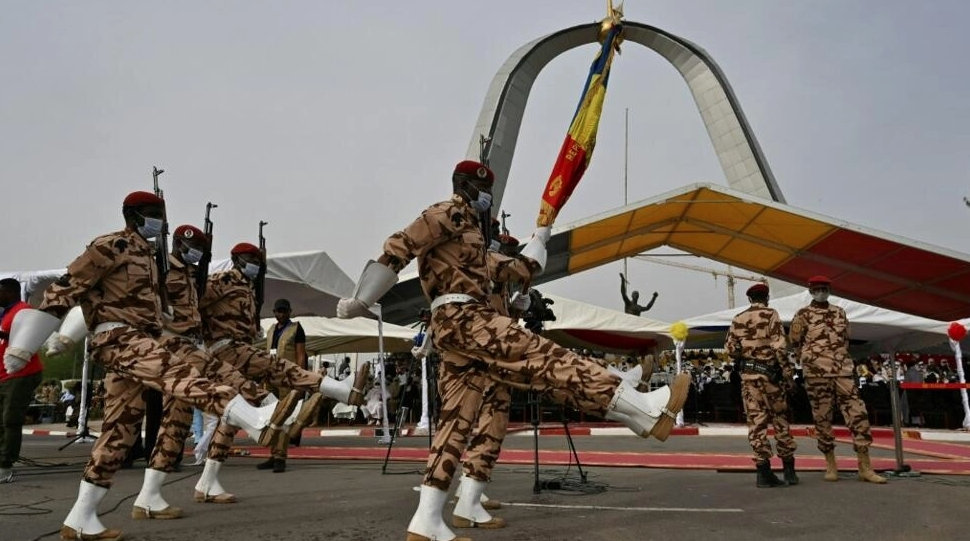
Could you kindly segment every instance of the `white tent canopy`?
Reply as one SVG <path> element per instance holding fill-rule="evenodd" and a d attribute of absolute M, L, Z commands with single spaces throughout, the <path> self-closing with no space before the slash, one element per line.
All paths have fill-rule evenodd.
<path fill-rule="evenodd" d="M 550 308 L 556 316 L 556 321 L 545 322 L 543 335 L 561 345 L 572 348 L 583 348 L 609 352 L 628 353 L 635 351 L 646 352 L 658 346 L 664 348 L 671 347 L 672 342 L 669 336 L 670 324 L 668 323 L 604 308 L 557 296 L 543 294 L 543 296 L 554 301 Z"/>
<path fill-rule="evenodd" d="M 297 317 L 293 320 L 300 322 L 306 335 L 306 348 L 309 355 L 332 353 L 376 352 L 379 350 L 377 320 L 365 318 L 343 319 L 320 317 Z M 403 352 L 410 351 L 416 331 L 407 327 L 383 323 L 384 352 Z M 276 319 L 268 318 L 261 320 L 262 329 L 267 332 Z"/>
<path fill-rule="evenodd" d="M 834 296 L 829 298 L 830 303 L 840 306 L 845 310 L 850 326 L 850 341 L 877 348 L 900 350 L 918 350 L 946 343 L 948 339 L 946 334 L 948 323 L 875 307 Z M 691 330 L 692 337 L 706 333 L 720 333 L 721 344 L 734 316 L 743 311 L 745 306 L 690 318 L 684 321 Z M 770 300 L 769 306 L 777 310 L 783 323 L 788 326 L 798 310 L 811 303 L 809 292 L 805 291 L 797 294 Z"/>
<path fill-rule="evenodd" d="M 353 293 L 354 283 L 324 251 L 304 251 L 269 255 L 267 261 L 265 300 L 259 317 L 273 317 L 273 304 L 277 299 L 284 298 L 290 301 L 294 317 L 307 315 L 331 317 L 336 316 L 336 303 L 340 298 L 348 297 Z M 231 268 L 231 260 L 226 259 L 211 262 L 210 273 Z"/>
<path fill-rule="evenodd" d="M 285 298 L 290 301 L 294 316 L 309 315 L 332 317 L 336 315 L 336 303 L 340 298 L 351 296 L 355 284 L 334 262 L 324 251 L 303 251 L 268 255 L 267 262 L 265 300 L 260 317 L 271 317 L 273 305 L 276 299 Z M 26 298 L 34 307 L 40 303 L 44 291 L 52 282 L 65 273 L 67 269 L 32 271 L 0 272 L 0 278 L 13 277 L 22 283 Z M 212 261 L 210 273 L 231 268 L 231 259 Z"/>

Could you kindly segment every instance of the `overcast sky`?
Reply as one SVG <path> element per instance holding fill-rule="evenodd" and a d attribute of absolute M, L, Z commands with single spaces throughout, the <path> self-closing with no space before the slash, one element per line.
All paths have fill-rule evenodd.
<path fill-rule="evenodd" d="M 171 222 L 201 224 L 206 201 L 215 202 L 215 258 L 224 257 L 237 241 L 256 241 L 257 221 L 266 219 L 269 252 L 324 249 L 355 281 L 366 259 L 378 256 L 383 239 L 413 220 L 427 205 L 449 196 L 451 167 L 464 156 L 490 80 L 509 55 L 524 43 L 560 29 L 603 18 L 605 2 L 592 0 L 455 2 L 416 0 L 406 2 L 286 1 L 51 2 L 7 0 L 0 21 L 0 178 L 3 189 L 3 271 L 65 267 L 94 236 L 123 227 L 120 202 L 130 190 L 151 189 L 151 166 L 160 166 Z M 789 205 L 964 253 L 970 252 L 970 212 L 961 199 L 970 195 L 969 4 L 964 1 L 836 0 L 628 0 L 626 19 L 660 27 L 700 45 L 711 54 L 731 82 Z M 696 106 L 678 72 L 652 51 L 630 42 L 614 64 L 592 167 L 556 222 L 565 224 L 624 205 L 624 113 L 629 110 L 629 202 L 633 202 L 697 181 L 726 184 Z M 503 203 L 512 233 L 525 239 L 533 227 L 540 197 L 597 47 L 589 45 L 560 56 L 541 73 L 531 94 Z M 706 274 L 629 261 L 631 288 L 661 294 L 650 316 L 669 321 L 727 308 L 725 281 Z M 539 288 L 560 295 L 621 310 L 616 262 Z M 721 269 L 725 266 L 697 258 L 687 263 Z M 742 305 L 745 282 L 735 288 Z"/>

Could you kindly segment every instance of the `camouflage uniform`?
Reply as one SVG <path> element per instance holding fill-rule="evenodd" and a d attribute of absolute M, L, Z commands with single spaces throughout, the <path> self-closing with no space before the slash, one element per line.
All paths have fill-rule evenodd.
<path fill-rule="evenodd" d="M 208 354 L 201 344 L 202 322 L 198 307 L 198 298 L 193 268 L 172 255 L 169 259 L 170 268 L 166 280 L 166 289 L 169 304 L 173 312 L 173 319 L 165 324 L 165 331 L 159 343 L 175 356 L 193 367 L 209 380 L 232 387 L 250 403 L 259 404 L 269 393 L 242 375 L 231 365 L 218 360 Z M 159 436 L 149 461 L 149 468 L 170 472 L 173 466 L 191 427 L 193 409 L 191 405 L 166 394 L 163 398 L 163 417 Z"/>
<path fill-rule="evenodd" d="M 478 401 L 468 399 L 484 392 L 479 374 L 486 373 L 498 381 L 512 382 L 535 392 L 554 391 L 568 406 L 601 416 L 606 413 L 621 379 L 602 367 L 518 326 L 517 321 L 501 314 L 485 302 L 491 281 L 500 282 L 520 281 L 530 278 L 535 264 L 529 260 L 488 253 L 477 216 L 471 206 L 457 194 L 426 209 L 419 218 L 387 240 L 378 262 L 398 273 L 413 259 L 417 257 L 422 289 L 429 300 L 447 294 L 467 294 L 478 301 L 443 304 L 434 311 L 429 327 L 434 345 L 442 354 L 439 384 L 442 402 L 438 428 L 430 452 L 424 484 L 446 492 L 460 462 L 469 431 L 479 410 Z"/>
<path fill-rule="evenodd" d="M 835 446 L 832 427 L 833 407 L 838 405 L 853 436 L 853 444 L 856 452 L 867 452 L 872 440 L 866 407 L 859 394 L 853 374 L 853 363 L 848 351 L 849 324 L 844 309 L 831 303 L 813 303 L 799 310 L 793 318 L 790 330 L 790 344 L 798 353 L 802 366 L 806 389 L 811 405 L 815 424 L 818 449 L 824 453 L 832 452 Z"/>
<path fill-rule="evenodd" d="M 204 296 L 200 303 L 200 313 L 204 322 L 206 342 L 212 354 L 217 360 L 231 365 L 248 379 L 261 380 L 275 387 L 286 387 L 313 393 L 318 392 L 323 376 L 303 369 L 285 359 L 274 358 L 267 352 L 257 348 L 251 343 L 260 330 L 255 303 L 255 292 L 253 284 L 239 269 L 234 268 L 210 275 Z M 219 424 L 207 457 L 221 462 L 227 458 L 237 429 L 224 423 Z"/>
<path fill-rule="evenodd" d="M 110 487 L 113 477 L 135 439 L 134 428 L 144 414 L 143 388 L 148 387 L 182 399 L 195 407 L 221 415 L 226 405 L 238 393 L 230 387 L 215 384 L 201 377 L 198 371 L 180 360 L 157 342 L 162 330 L 161 306 L 156 287 L 158 280 L 151 244 L 130 228 L 96 238 L 78 258 L 70 264 L 65 274 L 45 291 L 41 309 L 57 307 L 68 308 L 79 303 L 91 330 L 104 323 L 121 323 L 118 327 L 95 334 L 90 343 L 91 358 L 105 367 L 104 419 L 101 434 L 92 450 L 92 456 L 83 473 L 84 480 L 96 486 Z"/>
<path fill-rule="evenodd" d="M 749 442 L 754 452 L 755 463 L 769 460 L 772 456 L 772 449 L 766 433 L 770 422 L 774 426 L 777 451 L 778 456 L 785 459 L 793 456 L 797 446 L 791 434 L 787 415 L 788 405 L 784 389 L 766 375 L 747 368 L 741 373 L 742 395 L 747 421 Z M 728 335 L 725 346 L 729 357 L 761 363 L 765 365 L 783 367 L 787 359 L 784 330 L 777 312 L 761 302 L 753 302 L 749 308 L 734 317 Z"/>
<path fill-rule="evenodd" d="M 472 400 L 477 396 L 480 404 L 474 429 L 466 451 L 463 469 L 466 476 L 482 481 L 489 481 L 491 472 L 499 456 L 507 431 L 511 399 L 511 394 L 509 386 L 488 376 L 486 371 L 478 370 L 473 378 L 469 378 L 461 387 L 467 386 L 471 390 Z M 488 301 L 497 312 L 505 316 L 511 316 L 508 301 L 510 296 L 508 283 L 498 283 L 493 285 L 493 291 Z M 460 366 L 465 360 L 453 353 L 447 353 L 450 359 L 442 364 L 442 374 L 448 373 L 448 378 L 439 378 L 439 393 L 442 397 L 447 392 L 455 392 L 451 389 L 443 389 L 440 384 L 446 380 L 454 383 L 462 379 L 462 375 L 453 373 L 456 367 Z"/>

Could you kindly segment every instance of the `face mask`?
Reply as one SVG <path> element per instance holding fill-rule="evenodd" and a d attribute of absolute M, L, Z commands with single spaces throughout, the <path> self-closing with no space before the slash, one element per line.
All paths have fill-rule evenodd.
<path fill-rule="evenodd" d="M 201 260 L 203 255 L 202 251 L 195 248 L 189 248 L 182 253 L 182 258 L 187 264 L 194 265 L 198 264 Z"/>
<path fill-rule="evenodd" d="M 254 279 L 258 276 L 260 269 L 260 265 L 248 262 L 241 268 L 241 272 L 249 278 Z"/>
<path fill-rule="evenodd" d="M 827 302 L 830 292 L 823 290 L 815 291 L 810 293 L 814 301 L 821 303 Z"/>
<path fill-rule="evenodd" d="M 495 252 L 499 252 L 501 247 L 501 243 L 500 242 L 496 240 L 492 240 L 490 243 L 489 250 Z"/>
<path fill-rule="evenodd" d="M 488 210 L 491 206 L 492 198 L 491 194 L 483 191 L 478 191 L 478 198 L 470 203 L 474 210 L 478 212 L 484 212 Z"/>
<path fill-rule="evenodd" d="M 161 219 L 143 216 L 141 216 L 144 222 L 143 225 L 137 227 L 137 231 L 144 239 L 149 239 L 157 237 L 162 232 L 164 221 Z"/>

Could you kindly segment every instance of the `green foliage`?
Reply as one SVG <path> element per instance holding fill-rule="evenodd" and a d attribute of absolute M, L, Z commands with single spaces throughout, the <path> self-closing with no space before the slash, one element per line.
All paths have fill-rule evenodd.
<path fill-rule="evenodd" d="M 83 344 L 78 344 L 62 353 L 56 355 L 50 356 L 42 349 L 40 353 L 41 359 L 44 369 L 44 380 L 54 379 L 61 380 L 80 378 L 82 372 L 83 354 Z"/>

